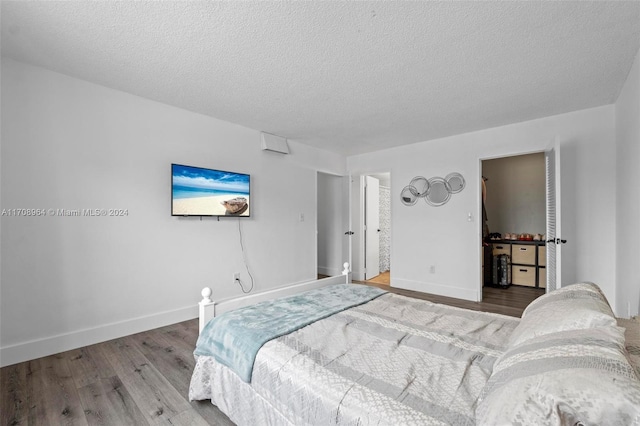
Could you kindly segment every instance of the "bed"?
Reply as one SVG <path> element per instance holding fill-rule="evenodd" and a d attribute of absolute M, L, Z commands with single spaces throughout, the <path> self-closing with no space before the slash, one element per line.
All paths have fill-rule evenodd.
<path fill-rule="evenodd" d="M 605 296 L 594 283 L 581 283 L 563 288 L 535 300 L 525 309 L 522 319 L 446 306 L 389 293 L 367 286 L 336 281 L 317 282 L 312 290 L 235 309 L 210 319 L 204 311 L 214 305 L 206 291 L 200 314 L 206 316 L 195 351 L 196 363 L 190 386 L 189 400 L 209 400 L 238 425 L 542 425 L 546 424 L 589 425 L 640 425 L 640 328 L 636 321 L 615 319 Z"/>

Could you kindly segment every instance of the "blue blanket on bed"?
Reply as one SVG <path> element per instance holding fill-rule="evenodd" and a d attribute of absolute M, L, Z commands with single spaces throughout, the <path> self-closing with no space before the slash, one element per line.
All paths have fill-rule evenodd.
<path fill-rule="evenodd" d="M 204 328 L 199 336 L 194 354 L 214 357 L 218 362 L 232 369 L 246 382 L 250 382 L 254 361 L 259 349 L 268 341 L 296 330 L 323 318 L 351 307 L 365 303 L 387 292 L 377 288 L 364 285 L 337 284 L 288 297 L 260 303 L 228 312 L 212 319 Z"/>

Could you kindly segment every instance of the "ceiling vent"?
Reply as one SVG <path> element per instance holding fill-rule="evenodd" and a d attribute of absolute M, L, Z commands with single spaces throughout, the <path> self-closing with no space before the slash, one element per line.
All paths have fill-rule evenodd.
<path fill-rule="evenodd" d="M 284 154 L 289 154 L 289 149 L 286 138 L 267 133 L 261 132 L 261 142 L 262 150 L 276 152 Z"/>

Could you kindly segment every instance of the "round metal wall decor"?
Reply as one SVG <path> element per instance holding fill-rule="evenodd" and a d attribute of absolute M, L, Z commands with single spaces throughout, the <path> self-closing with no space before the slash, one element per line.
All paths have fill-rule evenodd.
<path fill-rule="evenodd" d="M 438 177 L 434 177 L 429 180 L 430 190 L 425 199 L 427 203 L 433 206 L 439 206 L 443 205 L 448 202 L 451 196 L 451 189 L 449 185 L 445 179 Z"/>
<path fill-rule="evenodd" d="M 462 175 L 459 173 L 454 172 L 447 175 L 445 179 L 449 185 L 452 194 L 458 193 L 464 189 L 465 185 L 465 181 Z"/>
<path fill-rule="evenodd" d="M 416 192 L 413 194 L 417 197 L 425 197 L 429 190 L 429 184 L 428 180 L 424 177 L 420 176 L 416 176 L 410 181 L 409 187 L 414 188 Z"/>
<path fill-rule="evenodd" d="M 433 177 L 427 180 L 424 176 L 417 176 L 412 179 L 409 185 L 405 186 L 402 190 L 401 195 L 401 202 L 405 205 L 410 206 L 415 205 L 419 198 L 424 198 L 425 202 L 432 206 L 441 206 L 447 203 L 453 194 L 461 192 L 465 187 L 466 183 L 464 178 L 460 173 L 454 172 L 447 175 L 446 178 L 437 177 Z"/>
<path fill-rule="evenodd" d="M 410 185 L 404 187 L 401 193 L 401 199 L 402 203 L 408 206 L 410 206 L 414 205 L 417 201 L 419 197 L 417 196 L 418 190 L 414 187 Z"/>

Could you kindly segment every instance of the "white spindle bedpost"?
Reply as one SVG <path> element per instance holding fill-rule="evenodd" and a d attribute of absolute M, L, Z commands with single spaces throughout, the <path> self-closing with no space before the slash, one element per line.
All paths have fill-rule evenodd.
<path fill-rule="evenodd" d="M 350 266 L 348 262 L 345 262 L 343 265 L 344 268 L 341 274 L 345 276 L 346 282 L 347 284 L 350 283 L 349 275 L 350 273 Z"/>
<path fill-rule="evenodd" d="M 199 331 L 201 332 L 208 320 L 208 316 L 206 314 L 207 308 L 215 303 L 211 300 L 212 291 L 209 287 L 205 287 L 202 291 L 201 294 L 203 298 L 199 303 Z"/>

